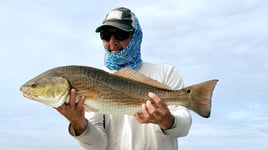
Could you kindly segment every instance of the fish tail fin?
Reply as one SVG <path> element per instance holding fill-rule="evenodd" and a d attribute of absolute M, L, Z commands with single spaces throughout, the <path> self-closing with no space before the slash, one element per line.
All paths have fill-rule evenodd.
<path fill-rule="evenodd" d="M 197 84 L 184 88 L 184 89 L 187 94 L 191 94 L 191 100 L 189 108 L 198 114 L 203 117 L 208 118 L 210 117 L 211 109 L 211 100 L 213 92 L 214 89 L 218 80 L 211 80 Z"/>

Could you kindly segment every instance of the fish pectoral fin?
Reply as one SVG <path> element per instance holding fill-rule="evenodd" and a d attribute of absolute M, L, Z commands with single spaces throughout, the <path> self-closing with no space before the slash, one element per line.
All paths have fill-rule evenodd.
<path fill-rule="evenodd" d="M 80 90 L 82 91 L 77 91 L 77 96 L 86 96 L 88 98 L 92 99 L 96 98 L 97 94 L 96 92 L 87 90 Z"/>
<path fill-rule="evenodd" d="M 95 99 L 97 95 L 96 92 L 88 90 L 82 90 L 77 92 L 77 96 L 86 96 L 86 99 Z M 85 102 L 84 106 L 83 106 L 85 111 L 88 112 L 98 112 L 98 109 L 93 107 L 89 105 Z"/>
<path fill-rule="evenodd" d="M 128 67 L 124 68 L 123 68 L 113 74 L 115 75 L 138 82 L 152 86 L 163 89 L 170 90 L 171 90 L 171 86 L 170 88 L 168 85 L 158 82 L 158 81 L 151 78 L 130 68 L 126 68 Z"/>

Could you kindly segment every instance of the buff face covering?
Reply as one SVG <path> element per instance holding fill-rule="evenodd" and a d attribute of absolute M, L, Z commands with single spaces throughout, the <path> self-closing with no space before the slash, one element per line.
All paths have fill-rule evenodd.
<path fill-rule="evenodd" d="M 141 63 L 142 63 L 140 49 L 141 49 L 142 35 L 142 31 L 137 18 L 133 13 L 134 19 L 136 29 L 135 30 L 132 38 L 128 45 L 128 46 L 118 53 L 114 54 L 113 54 L 106 49 L 104 50 L 106 51 L 105 56 L 105 62 L 104 62 L 106 67 L 112 70 L 120 70 L 121 68 L 128 67 L 134 69 L 140 67 Z"/>

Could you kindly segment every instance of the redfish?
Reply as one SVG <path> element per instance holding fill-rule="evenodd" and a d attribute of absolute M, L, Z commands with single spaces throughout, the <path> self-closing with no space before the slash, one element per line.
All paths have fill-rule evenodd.
<path fill-rule="evenodd" d="M 148 92 L 152 92 L 159 96 L 164 101 L 166 105 L 179 105 L 184 106 L 200 115 L 201 116 L 207 118 L 210 116 L 211 108 L 211 100 L 214 89 L 218 80 L 211 80 L 183 88 L 179 90 L 171 90 L 170 87 L 146 76 L 131 69 L 127 68 L 122 69 L 113 74 L 104 71 L 96 68 L 85 66 L 64 66 L 53 68 L 44 72 L 30 80 L 21 86 L 20 89 L 25 97 L 56 108 L 69 101 L 70 91 L 72 88 L 76 89 L 78 95 L 86 96 L 86 100 L 84 106 L 85 110 L 94 111 L 105 114 L 126 114 L 133 115 L 137 112 L 141 112 L 141 105 L 151 98 L 148 97 Z"/>

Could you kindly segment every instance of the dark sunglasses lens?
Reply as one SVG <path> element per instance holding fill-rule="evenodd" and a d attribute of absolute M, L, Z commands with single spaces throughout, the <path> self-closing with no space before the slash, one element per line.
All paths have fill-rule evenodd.
<path fill-rule="evenodd" d="M 130 37 L 131 33 L 132 32 L 127 32 L 118 30 L 114 32 L 111 32 L 103 30 L 103 31 L 100 32 L 100 38 L 103 40 L 109 41 L 112 35 L 114 35 L 114 38 L 120 41 L 126 40 L 126 39 Z"/>
<path fill-rule="evenodd" d="M 112 33 L 111 35 L 111 32 L 105 31 L 101 31 L 100 34 L 100 38 L 103 40 L 109 41 L 111 37 Z"/>
<path fill-rule="evenodd" d="M 125 40 L 130 37 L 131 32 L 119 31 L 115 32 L 114 31 L 114 35 L 117 40 L 121 41 Z"/>

